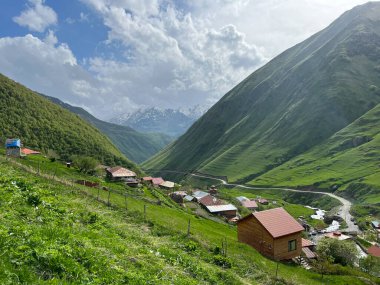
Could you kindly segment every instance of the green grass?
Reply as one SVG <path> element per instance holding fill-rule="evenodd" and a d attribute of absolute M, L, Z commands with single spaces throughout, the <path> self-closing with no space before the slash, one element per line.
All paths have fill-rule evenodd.
<path fill-rule="evenodd" d="M 0 283 L 56 284 L 90 283 L 95 284 L 230 284 L 272 284 L 276 263 L 264 258 L 253 249 L 236 241 L 236 227 L 193 216 L 176 207 L 148 203 L 139 196 L 128 195 L 126 211 L 125 196 L 111 192 L 111 209 L 101 202 L 108 199 L 108 191 L 100 191 L 100 202 L 96 202 L 97 190 L 76 185 L 72 187 L 32 175 L 13 167 L 7 162 L 1 162 L 0 167 L 0 215 L 2 222 L 0 229 L 0 245 L 2 256 L 0 263 Z M 280 264 L 279 275 L 283 280 L 278 284 L 322 284 L 319 275 L 295 266 Z M 218 258 L 211 252 L 216 246 L 220 246 L 224 237 L 228 243 L 228 260 L 231 264 L 232 268 L 222 268 L 216 264 Z M 353 271 L 353 276 L 326 276 L 323 281 L 333 284 L 364 284 Z M 191 240 L 195 243 L 187 246 L 189 241 L 185 236 L 189 219 L 191 223 Z M 144 205 L 147 205 L 146 219 L 144 222 L 143 213 Z"/>

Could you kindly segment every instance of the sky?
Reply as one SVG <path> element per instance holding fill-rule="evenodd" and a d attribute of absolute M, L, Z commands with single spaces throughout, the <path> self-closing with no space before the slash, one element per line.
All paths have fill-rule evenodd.
<path fill-rule="evenodd" d="M 0 72 L 35 91 L 58 98 L 67 103 L 84 108 L 97 117 L 105 120 L 143 108 L 152 107 L 177 109 L 189 108 L 198 105 L 202 108 L 209 107 L 247 76 L 280 53 L 326 27 L 344 12 L 367 1 L 351 0 L 174 0 L 2 0 L 0 10 Z"/>

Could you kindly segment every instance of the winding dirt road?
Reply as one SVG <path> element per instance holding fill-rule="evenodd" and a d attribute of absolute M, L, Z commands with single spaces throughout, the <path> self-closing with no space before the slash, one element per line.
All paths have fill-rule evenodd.
<path fill-rule="evenodd" d="M 293 192 L 308 193 L 315 193 L 329 196 L 338 200 L 342 204 L 339 209 L 338 215 L 343 219 L 344 219 L 347 225 L 347 228 L 343 230 L 350 232 L 355 232 L 360 233 L 358 226 L 351 220 L 352 218 L 350 211 L 352 204 L 351 202 L 341 197 L 331 193 L 315 191 L 301 190 L 288 188 L 274 187 L 268 188 L 260 187 L 256 187 L 238 184 L 228 183 L 225 180 L 217 178 L 204 175 L 197 174 L 191 173 L 190 175 L 192 176 L 211 179 L 218 181 L 220 181 L 223 185 L 255 190 L 276 190 Z"/>

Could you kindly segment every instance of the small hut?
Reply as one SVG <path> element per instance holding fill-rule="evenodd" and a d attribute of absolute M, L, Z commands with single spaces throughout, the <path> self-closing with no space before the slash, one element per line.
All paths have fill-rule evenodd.
<path fill-rule="evenodd" d="M 7 156 L 10 157 L 14 157 L 18 158 L 21 157 L 21 140 L 17 138 L 12 138 L 14 139 L 7 139 L 5 143 L 6 153 Z"/>

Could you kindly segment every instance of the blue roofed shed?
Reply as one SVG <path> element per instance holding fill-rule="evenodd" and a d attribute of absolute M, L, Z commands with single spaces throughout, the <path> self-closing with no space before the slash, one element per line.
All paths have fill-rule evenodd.
<path fill-rule="evenodd" d="M 5 147 L 8 148 L 19 148 L 21 147 L 21 143 L 20 139 L 7 139 L 5 143 Z"/>

